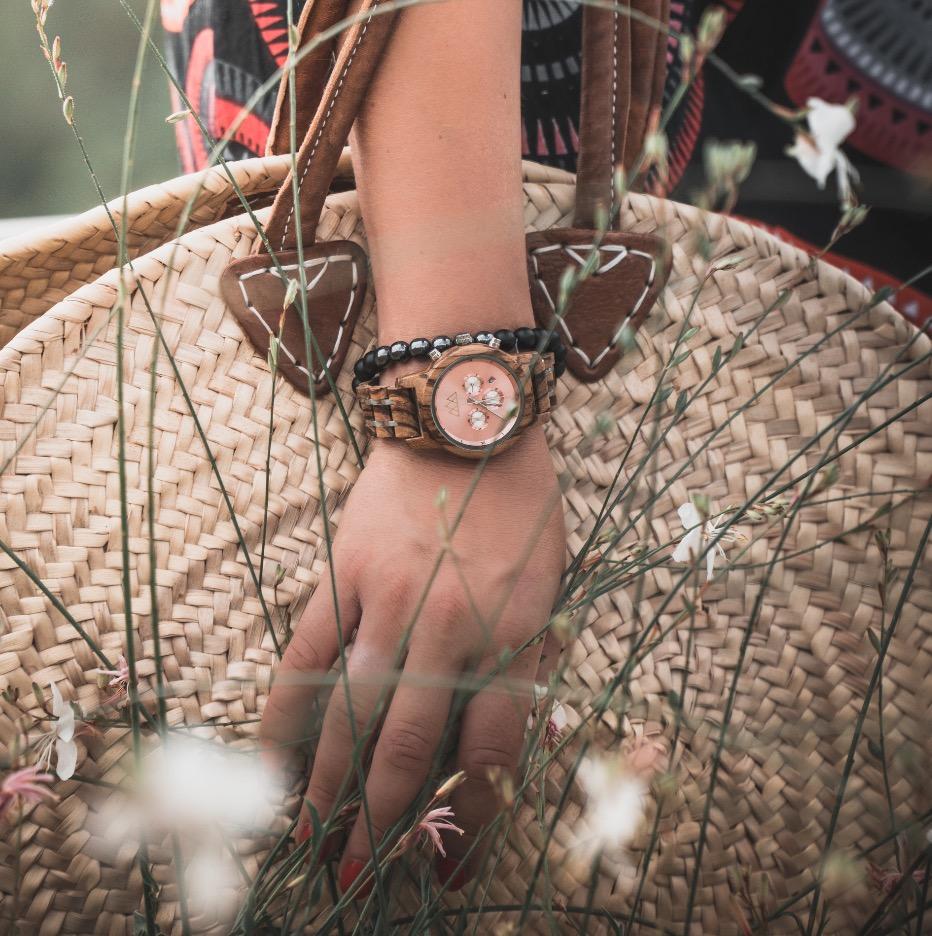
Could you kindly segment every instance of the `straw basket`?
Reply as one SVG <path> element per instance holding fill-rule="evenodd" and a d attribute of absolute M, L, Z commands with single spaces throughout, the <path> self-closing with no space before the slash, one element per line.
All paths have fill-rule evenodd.
<path fill-rule="evenodd" d="M 741 402 L 760 391 L 758 401 L 714 438 L 657 504 L 648 535 L 663 543 L 681 534 L 675 507 L 698 489 L 723 505 L 765 490 L 772 468 L 800 449 L 799 474 L 832 444 L 841 451 L 837 491 L 873 493 L 805 508 L 786 540 L 749 643 L 731 729 L 736 740 L 723 757 L 697 896 L 694 932 L 736 933 L 726 872 L 733 865 L 768 874 L 778 898 L 812 881 L 855 721 L 876 656 L 866 632 L 877 625 L 879 560 L 868 521 L 893 490 L 922 487 L 932 470 L 927 404 L 884 426 L 893 415 L 930 391 L 929 354 L 929 342 L 884 303 L 862 312 L 869 297 L 857 282 L 753 227 L 671 202 L 631 195 L 624 206 L 625 229 L 640 233 L 662 228 L 673 246 L 671 276 L 660 303 L 620 365 L 599 385 L 561 379 L 560 404 L 548 432 L 556 467 L 570 482 L 565 501 L 570 548 L 581 543 L 686 315 L 699 329 L 676 386 L 694 389 L 709 370 L 715 349 L 730 344 L 785 287 L 790 297 L 746 336 L 745 347 L 671 430 L 649 478 L 657 488 Z M 242 552 L 178 379 L 160 358 L 155 436 L 156 569 L 149 568 L 145 509 L 148 382 L 153 327 L 140 290 L 151 296 L 257 566 L 271 387 L 266 362 L 253 351 L 217 294 L 217 275 L 232 259 L 248 255 L 256 234 L 251 222 L 239 216 L 191 232 L 134 262 L 125 343 L 129 481 L 140 498 L 129 507 L 133 606 L 145 682 L 153 676 L 149 579 L 156 576 L 172 724 L 215 722 L 218 739 L 247 743 L 256 727 L 222 728 L 260 713 L 276 662 Z M 119 505 L 117 495 L 114 308 L 120 275 L 113 270 L 64 299 L 16 334 L 0 354 L 2 458 L 0 536 L 112 658 L 123 648 Z M 758 582 L 778 531 L 754 544 L 747 563 L 708 591 L 700 626 L 674 628 L 632 672 L 633 702 L 620 727 L 670 742 L 674 724 L 672 702 L 687 670 L 683 723 L 674 757 L 677 787 L 663 805 L 657 850 L 642 898 L 641 917 L 679 931 L 715 737 Z M 140 905 L 142 885 L 132 854 L 109 861 L 86 828 L 107 794 L 99 787 L 73 781 L 61 785 L 59 802 L 29 811 L 22 828 L 20 902 L 23 933 L 120 933 Z M 298 616 L 324 566 L 308 400 L 284 382 L 276 390 L 265 599 Z M 28 699 L 31 683 L 56 683 L 87 711 L 102 703 L 91 649 L 10 559 L 2 560 L 0 682 Z M 927 567 L 915 575 L 889 649 L 883 687 L 888 746 L 929 754 L 926 724 L 932 700 L 931 594 Z M 599 599 L 569 653 L 565 692 L 574 724 L 624 663 L 636 620 L 632 594 L 616 592 Z M 840 848 L 880 840 L 886 831 L 881 771 L 862 743 L 835 840 Z M 488 897 L 497 904 L 521 904 L 544 834 L 530 796 L 514 822 Z M 325 484 L 337 528 L 340 501 L 358 473 L 332 398 L 317 403 Z M 574 184 L 528 166 L 526 217 L 529 231 L 565 224 L 573 204 Z M 554 888 L 568 906 L 585 900 L 588 881 L 560 860 L 583 801 L 573 784 L 548 846 Z M 901 583 L 931 511 L 928 500 L 914 501 L 884 517 Z M 115 730 L 81 748 L 80 776 L 120 783 L 125 739 Z M 318 239 L 366 240 L 353 192 L 330 196 L 318 227 Z M 881 392 L 840 433 L 809 443 L 843 407 L 892 365 L 907 372 Z M 170 850 L 151 850 L 163 932 L 179 932 Z M 891 765 L 898 819 L 906 823 L 928 806 L 907 763 Z M 593 906 L 623 915 L 630 892 L 618 886 L 617 868 L 603 867 Z M 641 614 L 648 618 L 670 590 L 674 571 L 660 567 L 645 578 Z M 551 816 L 568 782 L 569 749 L 538 787 Z M 374 340 L 374 304 L 370 296 L 351 342 L 359 354 Z M 712 264 L 735 263 L 709 276 L 693 252 L 697 234 L 713 244 Z M 0 739 L 10 738 L 23 710 L 3 700 Z M 243 862 L 254 872 L 264 855 L 254 842 L 243 842 Z M 10 894 L 12 842 L 3 841 L 2 887 Z M 618 432 L 593 437 L 591 425 L 607 412 Z M 771 378 L 806 350 L 813 352 L 771 387 Z M 352 406 L 348 372 L 337 380 L 345 406 Z M 663 617 L 671 620 L 683 606 L 678 598 Z M 834 932 L 847 932 L 851 921 L 833 920 Z M 285 577 L 273 588 L 275 566 Z"/>
<path fill-rule="evenodd" d="M 652 737 L 668 754 L 671 780 L 651 790 L 644 824 L 625 861 L 605 858 L 595 872 L 568 857 L 585 800 L 572 775 L 580 742 L 570 743 L 517 803 L 483 901 L 501 909 L 468 922 L 489 933 L 501 922 L 525 932 L 608 932 L 631 908 L 635 864 L 651 849 L 639 904 L 640 931 L 683 932 L 691 900 L 693 935 L 742 933 L 742 906 L 728 871 L 746 872 L 757 894 L 766 875 L 773 904 L 803 891 L 791 911 L 804 916 L 831 830 L 833 851 L 863 864 L 863 850 L 889 838 L 888 785 L 897 828 L 927 812 L 932 694 L 932 590 L 926 557 L 932 468 L 930 341 L 854 280 L 754 227 L 672 202 L 633 193 L 621 205 L 619 238 L 659 234 L 670 247 L 669 279 L 618 364 L 594 380 L 565 373 L 547 432 L 555 467 L 563 478 L 569 550 L 580 553 L 622 461 L 621 482 L 647 457 L 626 510 L 654 501 L 627 543 L 673 544 L 683 533 L 676 509 L 698 491 L 718 506 L 760 500 L 785 485 L 790 500 L 814 470 L 823 490 L 793 517 L 756 527 L 747 553 L 702 593 L 702 607 L 686 615 L 681 566 L 655 561 L 634 588 L 607 591 L 578 613 L 559 692 L 576 728 L 624 675 L 625 686 L 587 732 L 592 740 Z M 251 749 L 277 662 L 255 585 L 265 528 L 263 595 L 273 620 L 297 619 L 326 568 L 320 480 L 332 526 L 339 531 L 341 503 L 360 472 L 337 401 L 364 442 L 347 368 L 335 373 L 336 389 L 313 404 L 288 381 L 273 383 L 265 354 L 257 353 L 221 296 L 220 278 L 230 264 L 253 255 L 258 235 L 248 216 L 228 216 L 234 188 L 214 169 L 194 201 L 194 229 L 170 241 L 193 182 L 157 187 L 130 199 L 133 266 L 103 273 L 117 254 L 101 214 L 63 225 L 50 238 L 2 247 L 3 348 L 0 353 L 0 687 L 0 716 L 0 754 L 5 755 L 26 718 L 41 715 L 30 686 L 53 683 L 87 712 L 103 703 L 92 642 L 112 661 L 126 648 L 117 424 L 117 303 L 126 295 L 123 359 L 129 586 L 142 692 L 152 694 L 154 672 L 153 617 L 158 612 L 169 722 L 228 745 Z M 0 842 L 0 892 L 26 934 L 129 933 L 144 893 L 134 847 L 112 850 L 95 820 L 128 771 L 126 730 L 110 726 L 100 736 L 79 738 L 78 779 L 55 785 L 56 801 L 27 808 L 17 834 Z M 389 26 L 384 15 L 353 27 L 297 160 L 299 168 L 320 160 L 300 196 L 309 242 L 366 241 L 354 191 L 324 196 L 365 84 L 357 64 Z M 579 226 L 595 177 L 614 163 L 581 161 L 580 177 L 525 165 L 525 218 L 529 233 Z M 282 183 L 277 202 L 257 214 L 266 231 L 279 231 L 291 190 L 282 158 L 235 166 L 240 185 L 258 198 Z M 148 847 L 162 933 L 181 933 L 174 855 L 168 840 Z M 827 933 L 851 933 L 877 903 L 864 886 L 833 903 Z M 346 348 L 351 361 L 375 341 L 375 301 L 368 292 Z M 272 843 L 245 838 L 235 844 L 247 874 L 255 875 Z M 152 428 L 154 545 L 149 540 L 149 402 L 154 359 L 156 404 Z M 892 582 L 882 611 L 878 583 L 885 571 L 875 532 L 888 533 Z M 405 885 L 390 912 L 402 919 L 422 898 Z M 886 751 L 903 755 L 878 759 L 880 672 Z M 666 434 L 648 459 L 649 427 L 659 417 Z M 629 665 L 643 623 L 657 617 L 656 627 Z M 195 931 L 223 933 L 225 923 L 203 916 Z M 893 860 L 889 842 L 869 853 L 880 866 Z M 780 917 L 769 932 L 797 932 L 792 918 Z M 590 88 L 610 82 L 590 60 Z M 696 855 L 705 811 L 708 829 L 699 869 Z M 658 404 L 651 398 L 661 381 L 673 388 Z M 686 359 L 677 343 L 691 328 Z M 454 910 L 468 898 L 442 898 Z"/>

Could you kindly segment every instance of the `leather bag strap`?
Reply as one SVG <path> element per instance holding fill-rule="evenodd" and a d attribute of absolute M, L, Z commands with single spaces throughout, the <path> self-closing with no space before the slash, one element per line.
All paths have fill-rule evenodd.
<path fill-rule="evenodd" d="M 389 7 L 386 0 L 364 0 L 356 21 L 348 30 L 323 94 L 296 158 L 301 222 L 305 245 L 314 244 L 316 225 L 335 174 L 341 152 L 389 37 L 398 11 Z M 291 172 L 276 196 L 266 230 L 267 239 L 275 251 L 295 249 L 297 242 L 295 201 L 293 195 L 293 176 Z M 306 27 L 317 21 L 311 8 L 302 18 Z M 302 86 L 313 87 L 313 67 L 307 80 L 302 79 Z M 329 8 L 335 7 L 331 0 L 325 0 Z M 276 122 L 280 128 L 283 122 L 280 116 Z M 334 15 L 334 9 L 328 9 L 328 16 Z M 387 8 L 386 12 L 380 12 L 379 7 Z M 310 4 L 312 8 L 317 6 L 318 1 Z"/>
<path fill-rule="evenodd" d="M 301 58 L 295 67 L 296 139 L 299 144 L 311 123 L 324 94 L 337 46 L 337 36 L 321 41 Z M 296 25 L 299 39 L 298 53 L 346 17 L 348 8 L 347 0 L 307 0 Z M 267 147 L 267 155 L 280 155 L 291 152 L 290 135 L 290 87 L 287 75 L 280 81 Z"/>
<path fill-rule="evenodd" d="M 586 6 L 583 15 L 583 43 L 577 193 L 573 227 L 594 229 L 599 208 L 614 210 L 616 200 L 614 177 L 616 167 L 624 168 L 630 184 L 635 182 L 631 175 L 637 164 L 645 139 L 659 118 L 666 70 L 666 25 L 669 19 L 669 0 L 632 0 L 612 7 Z"/>

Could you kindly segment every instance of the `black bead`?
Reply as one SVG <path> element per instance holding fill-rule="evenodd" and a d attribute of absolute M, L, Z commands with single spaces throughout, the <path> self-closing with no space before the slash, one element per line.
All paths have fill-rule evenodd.
<path fill-rule="evenodd" d="M 378 367 L 377 358 L 375 349 L 372 349 L 365 354 L 363 358 L 365 362 L 367 370 L 372 377 L 377 373 Z"/>
<path fill-rule="evenodd" d="M 475 343 L 488 344 L 492 340 L 494 336 L 491 332 L 485 331 L 480 331 L 475 336 Z"/>
<path fill-rule="evenodd" d="M 409 344 L 410 355 L 415 358 L 422 357 L 426 357 L 432 346 L 430 340 L 423 338 L 419 338 L 412 340 Z"/>
<path fill-rule="evenodd" d="M 385 367 L 391 361 L 389 346 L 381 346 L 376 349 L 376 361 L 379 368 Z"/>
<path fill-rule="evenodd" d="M 408 360 L 410 356 L 408 342 L 400 341 L 396 341 L 390 347 L 390 356 L 392 361 L 399 362 L 403 362 Z"/>
<path fill-rule="evenodd" d="M 374 376 L 376 370 L 367 368 L 367 363 L 364 356 L 357 360 L 354 366 L 354 372 L 355 378 L 362 382 L 367 380 Z"/>
<path fill-rule="evenodd" d="M 554 352 L 563 347 L 562 337 L 559 332 L 555 331 L 549 335 L 549 338 L 547 344 L 547 350 Z"/>
<path fill-rule="evenodd" d="M 500 342 L 502 350 L 514 350 L 516 343 L 516 339 L 514 331 L 503 329 L 495 332 L 495 336 Z"/>
<path fill-rule="evenodd" d="M 535 330 L 531 328 L 518 328 L 515 333 L 518 347 L 521 350 L 531 350 L 536 348 L 538 344 L 538 337 Z"/>
<path fill-rule="evenodd" d="M 565 361 L 560 361 L 555 363 L 554 372 L 555 378 L 560 378 L 565 371 L 566 367 Z"/>
<path fill-rule="evenodd" d="M 438 351 L 444 351 L 452 347 L 453 343 L 452 339 L 447 336 L 438 336 L 433 339 L 432 348 Z"/>
<path fill-rule="evenodd" d="M 360 379 L 354 376 L 352 380 L 352 388 L 354 392 L 362 382 Z"/>
<path fill-rule="evenodd" d="M 561 345 L 554 353 L 554 358 L 556 362 L 565 362 L 567 355 L 567 350 L 565 346 Z"/>

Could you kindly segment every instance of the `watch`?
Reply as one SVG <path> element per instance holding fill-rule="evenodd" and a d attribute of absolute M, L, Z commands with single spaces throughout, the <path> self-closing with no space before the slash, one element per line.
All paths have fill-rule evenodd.
<path fill-rule="evenodd" d="M 415 449 L 440 449 L 468 458 L 480 458 L 496 454 L 509 448 L 529 426 L 547 421 L 555 402 L 554 353 L 522 350 L 506 351 L 500 347 L 458 345 L 433 355 L 430 364 L 422 371 L 398 378 L 392 386 L 358 384 L 356 393 L 367 431 L 374 438 L 400 440 Z"/>

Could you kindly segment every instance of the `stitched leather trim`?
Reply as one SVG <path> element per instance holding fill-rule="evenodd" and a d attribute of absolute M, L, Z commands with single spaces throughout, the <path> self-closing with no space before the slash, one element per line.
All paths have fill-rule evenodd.
<path fill-rule="evenodd" d="M 561 277 L 568 266 L 584 267 L 593 249 L 598 245 L 600 264 L 575 290 L 561 316 L 556 319 L 567 346 L 567 367 L 580 381 L 591 382 L 602 378 L 620 358 L 618 342 L 624 328 L 636 330 L 651 309 L 668 276 L 667 244 L 655 235 L 608 232 L 599 239 L 593 230 L 551 229 L 528 235 L 528 271 L 535 317 L 539 326 L 553 327 L 557 311 Z"/>
<path fill-rule="evenodd" d="M 224 298 L 258 353 L 267 358 L 272 336 L 282 331 L 282 340 L 279 346 L 278 369 L 301 393 L 308 394 L 309 369 L 305 360 L 304 334 L 297 302 L 283 312 L 284 299 L 290 280 L 298 280 L 299 262 L 295 251 L 278 254 L 282 273 L 263 256 L 252 256 L 231 264 L 223 274 L 220 285 Z M 306 272 L 309 322 L 324 358 L 324 364 L 313 375 L 316 394 L 321 395 L 330 390 L 325 371 L 329 370 L 335 379 L 346 355 L 349 341 L 365 296 L 367 281 L 367 259 L 361 248 L 351 241 L 333 241 L 310 246 L 304 252 L 303 266 Z"/>
<path fill-rule="evenodd" d="M 593 275 L 603 275 L 631 256 L 644 258 L 649 264 L 649 271 L 644 283 L 644 287 L 615 333 L 592 359 L 574 339 L 565 318 L 558 319 L 558 323 L 570 347 L 577 352 L 590 367 L 595 367 L 615 346 L 624 328 L 637 316 L 649 294 L 656 278 L 657 270 L 657 262 L 653 255 L 643 251 L 628 248 L 623 245 L 601 244 L 600 255 L 603 251 L 615 254 L 615 258 L 596 269 Z M 539 255 L 562 250 L 582 267 L 586 262 L 586 258 L 580 255 L 580 251 L 592 251 L 596 246 L 594 242 L 584 244 L 564 245 L 554 244 L 534 249 L 530 254 L 536 283 L 543 292 L 553 312 L 557 312 L 557 306 L 540 271 Z"/>

